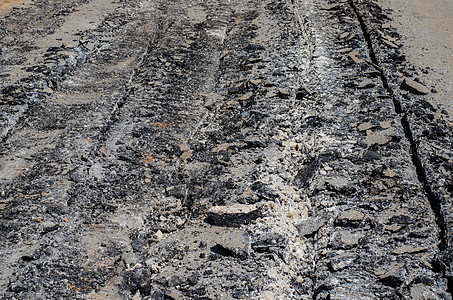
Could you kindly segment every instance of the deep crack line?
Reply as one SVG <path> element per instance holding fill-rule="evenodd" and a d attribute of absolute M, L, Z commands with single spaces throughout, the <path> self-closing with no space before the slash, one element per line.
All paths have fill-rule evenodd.
<path fill-rule="evenodd" d="M 395 93 L 388 83 L 388 80 L 379 64 L 374 50 L 372 41 L 364 20 L 353 0 L 348 1 L 358 20 L 364 37 L 366 42 L 372 64 L 379 67 L 379 75 L 385 89 L 392 99 L 395 108 L 395 112 L 400 116 L 400 121 L 403 128 L 406 139 L 409 140 L 412 162 L 416 168 L 417 178 L 422 185 L 431 207 L 432 211 L 434 212 L 436 223 L 439 229 L 439 237 L 440 241 L 438 247 L 440 251 L 444 251 L 448 248 L 447 229 L 447 225 L 442 210 L 441 200 L 437 196 L 428 182 L 426 172 L 417 149 L 417 144 L 414 139 L 414 135 L 411 129 L 410 124 L 399 100 L 395 97 Z M 453 279 L 451 275 L 445 274 L 446 270 L 444 269 L 440 271 L 444 273 L 442 275 L 447 281 L 447 292 L 453 295 Z"/>
<path fill-rule="evenodd" d="M 392 98 L 396 113 L 400 116 L 400 120 L 407 140 L 409 141 L 412 161 L 416 169 L 417 176 L 419 181 L 422 185 L 431 207 L 435 215 L 436 223 L 439 229 L 439 235 L 440 243 L 438 244 L 439 250 L 444 251 L 448 246 L 448 242 L 446 232 L 447 227 L 445 221 L 441 208 L 441 202 L 438 196 L 433 191 L 429 183 L 428 183 L 425 169 L 421 161 L 420 156 L 417 150 L 417 145 L 406 114 L 403 110 L 400 101 L 395 97 L 395 93 L 388 83 L 388 80 L 382 70 L 379 73 L 384 87 Z M 349 3 L 356 16 L 359 23 L 368 48 L 370 58 L 372 63 L 380 67 L 373 46 L 371 38 L 366 26 L 365 22 L 353 0 L 349 0 Z M 449 279 L 449 287 L 452 284 Z"/>

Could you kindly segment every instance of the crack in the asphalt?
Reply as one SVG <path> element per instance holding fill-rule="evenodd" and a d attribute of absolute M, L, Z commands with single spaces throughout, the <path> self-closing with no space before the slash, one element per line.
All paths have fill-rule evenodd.
<path fill-rule="evenodd" d="M 431 208 L 434 213 L 437 225 L 439 229 L 439 237 L 440 241 L 438 245 L 439 250 L 442 251 L 446 250 L 448 246 L 447 233 L 447 227 L 441 207 L 441 201 L 432 189 L 427 180 L 426 172 L 417 149 L 417 144 L 405 111 L 404 112 L 400 102 L 395 95 L 395 91 L 391 88 L 385 75 L 376 57 L 371 37 L 364 20 L 353 0 L 348 1 L 358 20 L 364 37 L 365 39 L 372 65 L 379 67 L 379 76 L 387 92 L 393 101 L 395 111 L 400 117 L 400 121 L 404 131 L 405 136 L 410 145 L 410 149 L 412 162 L 415 166 L 418 179 L 422 185 L 425 193 L 429 201 Z M 453 278 L 447 278 L 448 284 L 448 292 L 452 293 L 453 283 Z"/>
<path fill-rule="evenodd" d="M 379 71 L 379 76 L 382 82 L 384 87 L 391 97 L 395 108 L 395 112 L 399 115 L 403 114 L 401 103 L 396 99 L 394 95 L 394 91 L 389 87 L 388 81 L 383 72 L 382 68 L 379 64 L 372 43 L 371 37 L 366 26 L 365 22 L 353 0 L 349 0 L 349 3 L 356 16 L 361 28 L 362 33 L 366 42 L 367 47 L 371 61 L 370 64 L 374 67 Z"/>

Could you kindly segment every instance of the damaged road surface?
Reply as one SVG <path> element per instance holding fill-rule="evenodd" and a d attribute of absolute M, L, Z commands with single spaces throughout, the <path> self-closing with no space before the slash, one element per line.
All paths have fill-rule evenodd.
<path fill-rule="evenodd" d="M 179 0 L 61 1 L 25 1 L 0 13 L 0 298 L 6 299 L 450 299 L 453 288 L 452 125 L 449 113 L 424 98 L 434 90 L 415 78 L 421 71 L 407 63 L 399 48 L 399 36 L 388 24 L 389 16 L 372 0 L 229 0 L 183 1 Z"/>

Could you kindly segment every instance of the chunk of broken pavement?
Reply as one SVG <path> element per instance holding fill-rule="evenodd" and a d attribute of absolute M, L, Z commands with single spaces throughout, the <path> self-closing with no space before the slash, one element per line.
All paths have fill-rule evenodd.
<path fill-rule="evenodd" d="M 415 81 L 408 78 L 405 78 L 402 83 L 401 86 L 402 89 L 410 92 L 414 94 L 423 95 L 425 95 L 429 93 L 429 90 L 423 85 Z"/>
<path fill-rule="evenodd" d="M 260 211 L 256 205 L 236 204 L 228 206 L 215 206 L 209 209 L 207 213 L 207 217 L 205 221 L 210 224 L 219 226 L 230 227 L 238 227 L 243 224 L 248 224 L 252 221 L 261 216 Z"/>
<path fill-rule="evenodd" d="M 387 144 L 391 140 L 390 136 L 394 135 L 396 131 L 395 127 L 390 127 L 390 128 L 380 131 L 372 132 L 374 131 L 368 130 L 367 131 L 367 136 L 365 139 L 365 143 L 369 146 L 373 145 L 374 144 L 382 145 Z"/>
<path fill-rule="evenodd" d="M 251 245 L 249 235 L 244 231 L 236 229 L 233 230 L 225 231 L 223 235 L 221 240 L 219 240 L 215 246 L 211 248 L 212 251 L 219 254 L 223 256 L 229 256 L 234 257 L 245 258 L 250 255 L 250 249 Z"/>
<path fill-rule="evenodd" d="M 341 212 L 337 218 L 335 223 L 340 226 L 348 226 L 355 227 L 359 226 L 363 219 L 365 215 L 361 212 L 357 210 L 349 210 Z"/>
<path fill-rule="evenodd" d="M 330 267 L 331 267 L 333 271 L 338 271 L 346 268 L 353 263 L 357 256 L 356 254 L 352 253 L 346 253 L 348 254 L 344 254 L 333 257 L 330 261 Z"/>
<path fill-rule="evenodd" d="M 359 83 L 357 87 L 360 89 L 362 89 L 371 88 L 375 86 L 374 82 L 370 79 L 368 78 L 363 79 L 360 83 Z"/>
<path fill-rule="evenodd" d="M 305 221 L 297 226 L 299 234 L 304 237 L 309 237 L 317 233 L 321 227 L 325 225 L 327 222 L 327 220 L 321 217 L 317 217 L 319 218 L 315 218 L 309 219 Z"/>
<path fill-rule="evenodd" d="M 403 264 L 399 263 L 393 263 L 391 265 L 379 268 L 375 271 L 375 275 L 378 276 L 381 281 L 385 284 L 394 287 L 396 287 L 404 283 L 406 273 Z"/>
<path fill-rule="evenodd" d="M 358 245 L 359 241 L 364 237 L 364 233 L 359 231 L 360 232 L 351 232 L 347 230 L 341 230 L 334 232 L 331 237 L 331 245 L 333 249 L 350 249 Z"/>
<path fill-rule="evenodd" d="M 370 129 L 374 127 L 370 122 L 365 122 L 367 123 L 363 123 L 358 126 L 358 130 L 361 131 L 365 131 Z"/>

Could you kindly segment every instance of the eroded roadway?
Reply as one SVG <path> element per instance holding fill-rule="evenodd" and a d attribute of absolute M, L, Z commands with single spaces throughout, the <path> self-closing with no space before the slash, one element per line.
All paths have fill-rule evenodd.
<path fill-rule="evenodd" d="M 388 18 L 376 3 L 368 1 L 243 0 L 179 1 L 36 1 L 3 13 L 0 18 L 1 99 L 0 134 L 0 295 L 5 299 L 451 299 L 452 151 L 451 126 L 445 111 L 426 102 L 422 94 L 430 89 L 409 81 L 420 71 L 408 65 L 399 49 L 397 33 L 388 24 Z"/>

